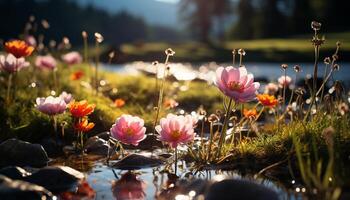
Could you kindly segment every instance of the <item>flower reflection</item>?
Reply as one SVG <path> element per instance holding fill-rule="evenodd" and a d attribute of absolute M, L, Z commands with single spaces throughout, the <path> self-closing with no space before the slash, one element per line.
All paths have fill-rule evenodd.
<path fill-rule="evenodd" d="M 145 199 L 146 195 L 145 191 L 146 185 L 144 181 L 140 180 L 136 173 L 129 172 L 125 172 L 119 180 L 112 183 L 112 191 L 113 195 L 116 200 L 141 200 Z"/>

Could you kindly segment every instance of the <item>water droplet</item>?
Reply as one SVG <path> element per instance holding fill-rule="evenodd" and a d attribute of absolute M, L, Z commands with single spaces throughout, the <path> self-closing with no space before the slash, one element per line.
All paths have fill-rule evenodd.
<path fill-rule="evenodd" d="M 300 188 L 298 186 L 295 190 L 296 192 L 300 192 Z"/>

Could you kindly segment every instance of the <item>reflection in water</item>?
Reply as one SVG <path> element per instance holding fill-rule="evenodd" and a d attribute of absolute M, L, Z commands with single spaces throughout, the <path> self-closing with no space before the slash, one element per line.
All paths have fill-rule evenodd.
<path fill-rule="evenodd" d="M 145 191 L 146 185 L 143 181 L 139 179 L 138 174 L 129 171 L 125 173 L 124 173 L 118 181 L 116 181 L 112 182 L 112 191 L 113 195 L 116 200 L 141 200 L 145 199 L 146 195 Z"/>

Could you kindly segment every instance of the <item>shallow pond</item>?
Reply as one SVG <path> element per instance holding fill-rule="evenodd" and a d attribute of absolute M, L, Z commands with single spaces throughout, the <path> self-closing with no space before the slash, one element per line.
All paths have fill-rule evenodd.
<path fill-rule="evenodd" d="M 169 196 L 162 196 L 171 190 L 171 183 L 174 183 L 174 180 L 193 180 L 198 179 L 212 181 L 218 181 L 229 178 L 241 180 L 242 179 L 249 180 L 262 185 L 278 193 L 279 199 L 289 199 L 293 200 L 302 199 L 305 189 L 292 180 L 287 180 L 283 183 L 278 180 L 274 180 L 264 177 L 257 177 L 253 174 L 249 174 L 242 175 L 237 171 L 212 170 L 198 171 L 195 172 L 190 170 L 190 167 L 187 167 L 185 161 L 178 161 L 178 169 L 177 173 L 178 179 L 171 173 L 169 173 L 169 166 L 172 172 L 174 165 L 163 165 L 156 167 L 130 171 L 115 169 L 111 167 L 116 161 L 112 161 L 107 165 L 104 158 L 100 159 L 91 158 L 88 162 L 86 157 L 85 160 L 80 160 L 75 158 L 74 160 L 59 159 L 50 163 L 70 166 L 85 173 L 89 184 L 96 192 L 96 200 L 111 199 L 125 199 L 125 197 L 133 197 L 133 199 L 169 199 Z M 192 199 L 191 195 L 183 196 L 179 193 L 175 192 L 175 199 Z"/>

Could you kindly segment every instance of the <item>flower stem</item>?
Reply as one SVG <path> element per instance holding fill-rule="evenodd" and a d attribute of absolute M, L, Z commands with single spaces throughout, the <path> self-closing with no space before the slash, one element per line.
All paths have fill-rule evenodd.
<path fill-rule="evenodd" d="M 177 153 L 178 155 L 177 151 L 177 147 L 175 147 L 175 174 L 177 174 L 177 158 L 178 156 Z"/>
<path fill-rule="evenodd" d="M 160 87 L 158 101 L 156 113 L 156 117 L 155 118 L 153 130 L 154 130 L 154 135 L 156 131 L 155 128 L 158 122 L 160 111 L 161 113 L 161 109 L 163 101 L 164 86 L 165 84 L 167 73 L 167 66 L 169 58 L 169 55 L 167 55 L 166 58 L 164 65 L 165 68 L 164 71 Z"/>
<path fill-rule="evenodd" d="M 211 149 L 213 141 L 213 134 L 214 136 L 213 127 L 213 122 L 210 122 L 210 139 L 209 143 L 208 152 L 207 160 L 208 160 L 212 159 L 210 158 L 211 156 Z"/>
<path fill-rule="evenodd" d="M 221 149 L 226 136 L 226 134 L 228 123 L 230 116 L 231 109 L 233 100 L 231 97 L 227 108 L 224 122 L 220 137 L 218 145 L 217 157 L 219 157 L 221 154 Z"/>
<path fill-rule="evenodd" d="M 12 83 L 12 74 L 9 74 L 8 81 L 7 94 L 6 98 L 6 102 L 9 104 L 11 99 L 10 96 L 11 87 Z"/>
<path fill-rule="evenodd" d="M 96 56 L 95 60 L 96 58 L 95 63 L 96 61 L 95 66 L 95 85 L 96 95 L 98 92 L 98 83 L 99 85 L 98 76 L 99 60 L 100 49 L 99 48 L 99 43 L 97 40 L 95 44 L 96 48 Z"/>

